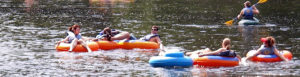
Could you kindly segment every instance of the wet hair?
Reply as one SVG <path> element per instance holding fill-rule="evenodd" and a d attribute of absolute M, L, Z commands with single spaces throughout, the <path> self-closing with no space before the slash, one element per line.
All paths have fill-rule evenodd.
<path fill-rule="evenodd" d="M 107 27 L 103 29 L 103 34 L 105 34 L 104 38 L 105 37 L 106 37 L 108 41 L 113 41 L 111 39 L 112 35 L 111 30 L 109 27 Z"/>
<path fill-rule="evenodd" d="M 250 7 L 251 7 L 251 2 L 250 1 L 246 1 L 244 4 L 245 6 Z"/>
<path fill-rule="evenodd" d="M 231 42 L 229 38 L 225 38 L 222 43 L 222 47 L 223 45 L 228 51 L 230 48 L 230 44 Z"/>
<path fill-rule="evenodd" d="M 77 28 L 80 28 L 80 26 L 76 24 L 68 28 L 68 30 L 74 33 Z"/>
<path fill-rule="evenodd" d="M 273 37 L 269 36 L 270 37 L 266 37 L 266 41 L 264 43 L 268 46 L 266 47 L 270 47 L 274 46 L 275 42 L 275 39 Z"/>
<path fill-rule="evenodd" d="M 153 28 L 156 29 L 158 31 L 159 30 L 158 26 L 154 25 L 153 27 L 152 25 L 152 30 Z"/>

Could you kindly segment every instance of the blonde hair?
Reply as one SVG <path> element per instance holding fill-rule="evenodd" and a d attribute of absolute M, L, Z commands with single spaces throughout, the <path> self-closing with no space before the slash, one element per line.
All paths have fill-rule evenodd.
<path fill-rule="evenodd" d="M 222 46 L 226 48 L 228 51 L 230 49 L 230 45 L 231 41 L 229 38 L 224 38 L 223 43 L 222 41 Z"/>

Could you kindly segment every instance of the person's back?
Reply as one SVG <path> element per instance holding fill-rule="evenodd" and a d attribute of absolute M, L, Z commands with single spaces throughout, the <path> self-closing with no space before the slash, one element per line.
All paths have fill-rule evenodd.
<path fill-rule="evenodd" d="M 268 47 L 269 46 L 262 45 L 261 48 L 258 49 L 260 53 L 260 54 L 267 55 L 273 55 L 276 48 L 277 47 L 272 46 Z"/>
<path fill-rule="evenodd" d="M 221 56 L 230 57 L 236 57 L 237 55 L 234 51 L 228 50 L 221 52 L 217 54 L 217 56 Z"/>
<path fill-rule="evenodd" d="M 253 11 L 252 7 L 247 7 L 243 9 L 243 14 L 244 12 L 243 16 L 243 19 L 246 19 L 253 20 Z"/>

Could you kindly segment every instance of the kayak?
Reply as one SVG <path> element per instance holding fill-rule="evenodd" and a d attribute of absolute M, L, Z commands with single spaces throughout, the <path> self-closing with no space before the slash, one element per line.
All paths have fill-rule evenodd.
<path fill-rule="evenodd" d="M 278 56 L 274 54 L 272 55 L 266 55 L 260 54 L 258 55 L 253 57 L 249 60 L 256 62 L 278 62 L 282 61 L 282 59 L 278 57 Z M 292 55 L 290 51 L 284 50 L 278 52 L 281 53 L 283 56 L 284 57 L 288 59 L 289 60 L 293 59 L 292 58 Z M 256 51 L 257 50 L 252 50 L 248 52 L 247 55 L 248 56 L 253 55 Z"/>
<path fill-rule="evenodd" d="M 189 67 L 193 65 L 193 60 L 189 57 L 184 56 L 183 52 L 169 52 L 171 53 L 167 53 L 163 56 L 155 56 L 150 58 L 149 63 L 152 67 L 176 67 L 174 66 L 183 67 Z"/>
<path fill-rule="evenodd" d="M 259 20 L 255 18 L 252 19 L 254 20 L 248 19 L 242 19 L 238 22 L 239 26 L 243 26 L 252 25 L 258 25 L 259 24 Z"/>

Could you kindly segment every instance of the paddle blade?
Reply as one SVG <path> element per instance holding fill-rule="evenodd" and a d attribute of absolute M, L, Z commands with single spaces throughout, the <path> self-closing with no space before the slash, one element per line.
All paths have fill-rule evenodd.
<path fill-rule="evenodd" d="M 259 0 L 258 4 L 259 3 L 264 3 L 268 1 L 266 0 Z"/>
<path fill-rule="evenodd" d="M 231 26 L 232 25 L 234 20 L 230 20 L 224 23 L 226 26 Z"/>

